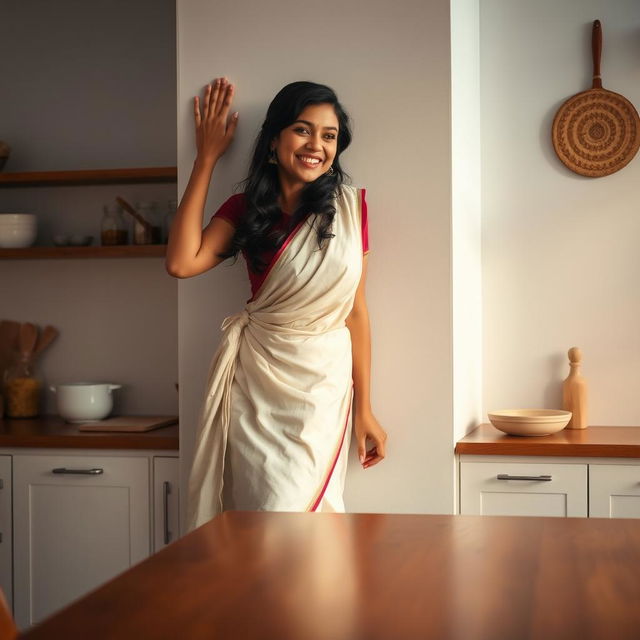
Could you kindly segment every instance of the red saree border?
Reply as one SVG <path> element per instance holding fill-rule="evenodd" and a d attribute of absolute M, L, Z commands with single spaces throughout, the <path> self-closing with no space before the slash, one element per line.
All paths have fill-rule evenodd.
<path fill-rule="evenodd" d="M 258 297 L 265 285 L 273 269 L 290 243 L 308 219 L 308 217 L 299 222 L 286 239 L 273 257 L 266 269 L 264 276 L 260 285 L 253 296 L 247 301 L 247 304 L 254 301 Z"/>
<path fill-rule="evenodd" d="M 323 498 L 329 483 L 332 477 L 343 447 L 348 424 L 351 413 L 351 408 L 353 400 L 353 387 L 352 387 L 348 409 L 346 418 L 342 434 L 338 448 L 328 474 L 321 490 L 319 494 L 308 511 L 315 512 L 320 504 Z"/>

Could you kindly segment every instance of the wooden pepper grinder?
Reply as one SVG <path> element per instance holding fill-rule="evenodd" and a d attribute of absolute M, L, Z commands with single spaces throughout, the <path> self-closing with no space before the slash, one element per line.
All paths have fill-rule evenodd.
<path fill-rule="evenodd" d="M 570 373 L 563 383 L 563 409 L 572 412 L 572 417 L 566 428 L 569 429 L 583 429 L 587 428 L 587 399 L 588 393 L 586 381 L 580 373 L 580 368 L 582 356 L 581 350 L 576 347 L 572 347 L 568 352 L 570 364 Z"/>

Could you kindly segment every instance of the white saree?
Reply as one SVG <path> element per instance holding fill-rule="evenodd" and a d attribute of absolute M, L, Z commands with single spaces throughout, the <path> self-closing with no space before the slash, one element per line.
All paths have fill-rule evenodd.
<path fill-rule="evenodd" d="M 362 269 L 361 201 L 358 189 L 342 185 L 335 202 L 336 212 L 331 230 L 334 236 L 319 249 L 313 214 L 294 229 L 272 261 L 262 285 L 243 310 L 222 323 L 223 337 L 210 366 L 188 489 L 187 524 L 190 531 L 226 509 L 284 511 L 344 510 L 342 496 L 350 435 L 350 412 L 352 397 L 351 337 L 345 321 L 352 308 Z"/>

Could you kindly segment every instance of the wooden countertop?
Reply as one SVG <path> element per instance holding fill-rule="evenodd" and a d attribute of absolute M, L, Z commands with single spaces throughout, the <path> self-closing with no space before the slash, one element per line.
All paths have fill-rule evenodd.
<path fill-rule="evenodd" d="M 0 419 L 0 448 L 24 447 L 45 448 L 120 449 L 179 450 L 179 433 L 177 424 L 141 433 L 108 433 L 79 431 L 77 427 L 66 422 L 58 416 L 45 416 L 33 419 Z"/>
<path fill-rule="evenodd" d="M 490 424 L 483 424 L 456 443 L 455 452 L 459 454 L 486 455 L 556 456 L 589 457 L 640 458 L 640 427 L 619 427 L 591 426 L 583 430 L 564 429 L 557 433 L 546 436 L 526 437 L 508 435 L 498 430 Z"/>
<path fill-rule="evenodd" d="M 27 640 L 62 638 L 69 640 L 103 640 L 119 638 L 215 640 L 469 640 L 541 640 L 585 638 L 592 640 L 637 640 L 640 627 L 640 521 L 573 518 L 308 513 L 226 512 L 29 630 L 23 637 Z"/>

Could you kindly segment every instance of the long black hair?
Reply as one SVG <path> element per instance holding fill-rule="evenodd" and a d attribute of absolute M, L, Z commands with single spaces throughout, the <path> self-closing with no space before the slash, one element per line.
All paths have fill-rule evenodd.
<path fill-rule="evenodd" d="M 242 183 L 246 202 L 246 211 L 237 228 L 228 252 L 219 255 L 224 258 L 235 257 L 242 249 L 251 269 L 256 272 L 263 272 L 267 265 L 261 257 L 264 252 L 277 250 L 285 240 L 287 233 L 274 229 L 282 214 L 278 201 L 280 193 L 280 184 L 277 165 L 269 162 L 272 142 L 282 130 L 293 124 L 307 106 L 317 104 L 329 104 L 333 106 L 339 125 L 336 154 L 332 164 L 333 175 L 323 175 L 304 186 L 297 209 L 292 214 L 289 226 L 289 231 L 309 214 L 316 214 L 316 227 L 319 247 L 334 235 L 329 232 L 336 212 L 334 201 L 338 188 L 349 178 L 338 162 L 340 155 L 349 145 L 352 137 L 349 117 L 332 89 L 324 85 L 306 81 L 298 81 L 287 85 L 281 89 L 269 105 L 265 120 L 256 139 L 248 176 Z"/>

